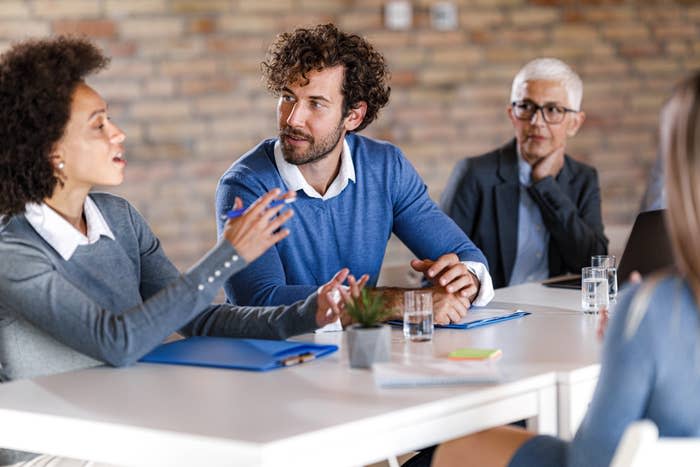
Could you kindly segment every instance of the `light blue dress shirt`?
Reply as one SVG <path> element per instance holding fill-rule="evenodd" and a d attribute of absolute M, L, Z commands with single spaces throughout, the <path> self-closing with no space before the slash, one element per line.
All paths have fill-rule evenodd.
<path fill-rule="evenodd" d="M 548 257 L 549 233 L 545 227 L 539 207 L 528 192 L 527 188 L 532 182 L 531 176 L 532 168 L 518 153 L 518 162 L 520 190 L 518 213 L 518 238 L 516 258 L 509 282 L 509 286 L 546 279 L 549 275 Z"/>

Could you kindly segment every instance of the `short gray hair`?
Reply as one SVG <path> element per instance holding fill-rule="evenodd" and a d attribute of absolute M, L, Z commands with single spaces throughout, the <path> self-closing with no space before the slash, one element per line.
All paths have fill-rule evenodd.
<path fill-rule="evenodd" d="M 581 80 L 577 73 L 572 70 L 567 64 L 560 60 L 555 58 L 539 58 L 531 61 L 521 68 L 513 81 L 511 91 L 511 102 L 515 101 L 518 90 L 522 84 L 528 81 L 539 80 L 556 81 L 563 85 L 566 91 L 569 100 L 568 105 L 575 110 L 580 110 L 583 91 L 583 85 Z"/>

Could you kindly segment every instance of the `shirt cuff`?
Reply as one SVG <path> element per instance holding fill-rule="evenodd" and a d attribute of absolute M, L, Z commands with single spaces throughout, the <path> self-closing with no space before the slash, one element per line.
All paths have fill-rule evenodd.
<path fill-rule="evenodd" d="M 333 332 L 340 331 L 344 331 L 339 317 L 337 320 L 326 325 L 318 329 L 316 329 L 315 333 Z M 337 303 L 340 299 L 340 295 L 336 289 L 332 293 L 333 300 Z M 317 290 L 317 294 L 320 296 L 322 287 L 324 286 L 320 286 Z M 327 311 L 330 311 L 330 307 Z"/>
<path fill-rule="evenodd" d="M 480 281 L 480 288 L 477 296 L 472 303 L 473 306 L 485 306 L 493 299 L 495 295 L 491 277 L 486 267 L 483 263 L 470 261 L 463 262 L 467 267 Z"/>

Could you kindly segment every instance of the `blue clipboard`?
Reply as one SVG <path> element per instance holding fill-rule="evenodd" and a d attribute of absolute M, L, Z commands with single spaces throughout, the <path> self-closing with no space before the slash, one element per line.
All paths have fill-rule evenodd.
<path fill-rule="evenodd" d="M 335 345 L 324 345 L 312 343 L 274 340 L 229 338 L 197 336 L 160 345 L 142 358 L 141 362 L 199 366 L 254 371 L 266 371 L 307 362 L 331 354 L 339 348 Z"/>
<path fill-rule="evenodd" d="M 504 315 L 485 318 L 457 323 L 451 323 L 446 325 L 436 324 L 433 326 L 436 328 L 461 329 L 471 329 L 497 323 L 520 318 L 532 313 L 520 310 L 516 310 L 515 312 Z M 403 326 L 403 320 L 391 320 L 387 323 L 397 326 Z"/>

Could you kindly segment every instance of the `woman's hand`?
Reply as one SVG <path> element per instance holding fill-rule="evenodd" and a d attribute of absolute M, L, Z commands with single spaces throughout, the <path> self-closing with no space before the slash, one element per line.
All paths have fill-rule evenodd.
<path fill-rule="evenodd" d="M 597 329 L 597 335 L 600 341 L 604 340 L 605 333 L 610 319 L 609 314 L 607 307 L 603 307 L 599 313 L 599 317 Z M 634 270 L 630 274 L 628 282 L 634 284 L 638 284 L 642 282 L 642 275 L 638 271 Z"/>
<path fill-rule="evenodd" d="M 234 247 L 240 256 L 249 263 L 256 259 L 269 248 L 289 235 L 289 230 L 279 228 L 294 214 L 290 208 L 278 215 L 278 214 L 286 205 L 282 204 L 268 209 L 268 205 L 274 200 L 280 198 L 280 190 L 275 188 L 256 200 L 240 217 L 228 220 L 222 234 Z M 233 209 L 239 209 L 243 206 L 240 198 L 236 197 Z M 289 196 L 285 193 L 284 198 Z"/>
<path fill-rule="evenodd" d="M 598 339 L 602 342 L 604 339 L 608 324 L 609 320 L 609 313 L 607 307 L 603 306 L 599 311 L 598 316 L 597 328 L 596 331 Z"/>
<path fill-rule="evenodd" d="M 327 283 L 323 285 L 319 291 L 316 318 L 317 324 L 320 328 L 335 321 L 339 318 L 344 318 L 345 304 L 360 296 L 360 292 L 370 277 L 365 273 L 358 282 L 353 275 L 349 275 L 349 269 L 343 268 Z M 342 285 L 347 278 L 349 287 L 349 291 Z"/>

